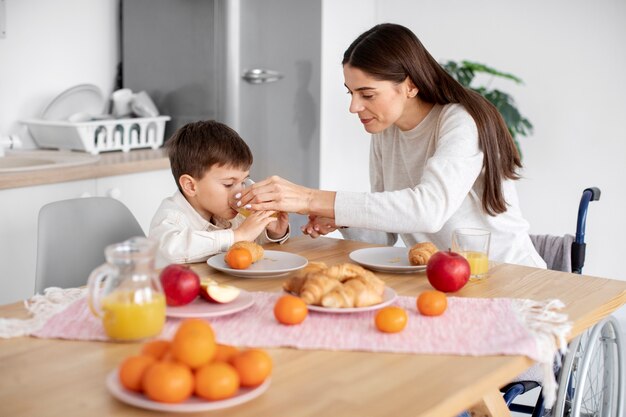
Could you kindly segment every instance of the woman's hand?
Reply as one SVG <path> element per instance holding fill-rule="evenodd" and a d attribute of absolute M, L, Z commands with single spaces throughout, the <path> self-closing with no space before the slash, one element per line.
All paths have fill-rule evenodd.
<path fill-rule="evenodd" d="M 259 211 L 268 210 L 283 212 L 293 212 L 301 214 L 306 214 L 308 213 L 313 191 L 306 187 L 297 185 L 277 176 L 272 176 L 268 178 L 242 190 L 237 206 Z"/>
<path fill-rule="evenodd" d="M 275 213 L 271 211 L 259 211 L 255 212 L 252 212 L 236 230 L 234 230 L 234 241 L 254 241 L 271 223 L 275 223 L 278 219 L 271 215 Z"/>
<path fill-rule="evenodd" d="M 277 221 L 270 223 L 267 227 L 267 234 L 269 238 L 274 239 L 279 239 L 285 236 L 287 232 L 289 225 L 289 217 L 288 213 L 284 212 L 277 212 Z"/>
<path fill-rule="evenodd" d="M 340 227 L 335 224 L 334 219 L 325 217 L 321 217 L 313 215 L 309 215 L 309 219 L 308 223 L 301 228 L 303 234 L 308 235 L 313 238 L 325 235 L 334 231 Z"/>

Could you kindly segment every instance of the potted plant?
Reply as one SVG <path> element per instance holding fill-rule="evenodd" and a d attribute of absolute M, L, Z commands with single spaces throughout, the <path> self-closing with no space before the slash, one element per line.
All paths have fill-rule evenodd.
<path fill-rule="evenodd" d="M 491 75 L 491 79 L 498 77 L 512 81 L 518 84 L 523 84 L 522 80 L 516 76 L 511 74 L 502 72 L 486 65 L 470 61 L 465 60 L 460 62 L 452 61 L 448 61 L 442 64 L 443 68 L 462 85 L 475 91 L 483 96 L 495 106 L 503 117 L 506 124 L 521 156 L 521 149 L 518 140 L 518 136 L 527 136 L 532 132 L 533 126 L 530 121 L 521 115 L 513 99 L 509 94 L 497 89 L 490 89 L 489 84 L 485 85 L 473 86 L 472 83 L 475 79 L 476 75 L 480 73 L 484 74 Z"/>

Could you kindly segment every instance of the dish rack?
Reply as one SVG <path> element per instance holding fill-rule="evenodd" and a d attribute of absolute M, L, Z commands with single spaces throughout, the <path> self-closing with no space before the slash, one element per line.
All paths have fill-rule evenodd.
<path fill-rule="evenodd" d="M 163 144 L 165 123 L 170 120 L 170 116 L 156 116 L 158 117 L 99 120 L 83 122 L 53 121 L 37 119 L 24 120 L 20 121 L 27 126 L 34 140 L 39 147 L 85 151 L 95 155 L 101 152 L 114 151 L 120 150 L 126 152 L 132 149 L 143 148 L 150 148 L 157 149 Z"/>

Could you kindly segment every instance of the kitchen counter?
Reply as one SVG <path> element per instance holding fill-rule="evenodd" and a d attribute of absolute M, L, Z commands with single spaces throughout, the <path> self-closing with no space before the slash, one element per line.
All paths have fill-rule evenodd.
<path fill-rule="evenodd" d="M 165 150 L 161 148 L 156 150 L 146 149 L 132 150 L 128 152 L 107 152 L 100 154 L 100 160 L 94 164 L 66 167 L 53 168 L 0 174 L 0 189 L 6 189 L 87 179 L 91 179 L 156 170 L 168 169 L 170 165 Z"/>

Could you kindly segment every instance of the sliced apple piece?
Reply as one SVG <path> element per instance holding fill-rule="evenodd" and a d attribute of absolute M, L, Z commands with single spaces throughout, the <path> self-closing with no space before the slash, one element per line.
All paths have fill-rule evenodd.
<path fill-rule="evenodd" d="M 216 281 L 210 278 L 205 277 L 200 279 L 200 289 L 199 293 L 202 298 L 208 301 L 212 301 L 208 296 L 207 291 L 207 287 L 211 285 L 216 285 L 220 284 Z"/>
<path fill-rule="evenodd" d="M 200 293 L 203 298 L 209 301 L 222 304 L 231 302 L 237 298 L 240 293 L 240 289 L 234 286 L 223 284 L 216 284 L 218 283 L 204 286 L 201 286 L 201 290 Z"/>

